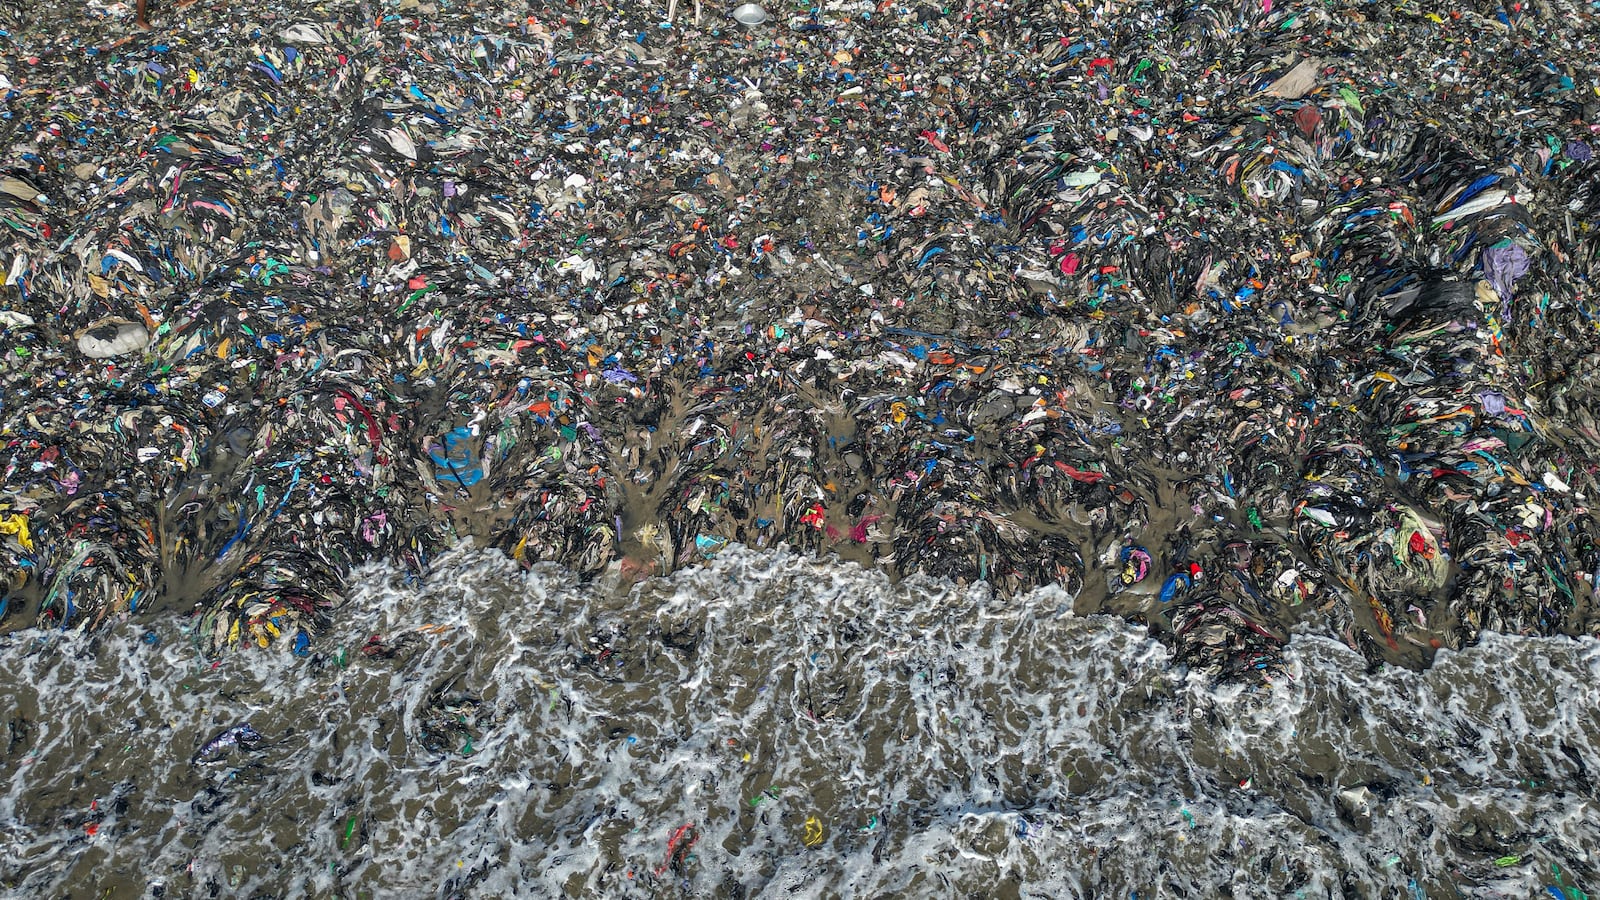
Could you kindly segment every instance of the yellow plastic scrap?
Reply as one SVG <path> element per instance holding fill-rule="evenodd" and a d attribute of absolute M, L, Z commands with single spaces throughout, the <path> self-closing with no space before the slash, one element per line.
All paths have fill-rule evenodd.
<path fill-rule="evenodd" d="M 825 838 L 824 826 L 815 815 L 807 817 L 804 823 L 802 841 L 806 847 L 816 847 L 822 844 Z"/>
<path fill-rule="evenodd" d="M 20 514 L 0 515 L 0 534 L 12 535 L 25 551 L 32 552 L 34 548 L 27 516 Z"/>

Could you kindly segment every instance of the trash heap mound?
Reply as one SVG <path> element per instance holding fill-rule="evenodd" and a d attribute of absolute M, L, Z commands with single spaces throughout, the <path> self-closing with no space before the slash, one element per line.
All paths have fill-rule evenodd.
<path fill-rule="evenodd" d="M 733 542 L 794 545 L 892 569 L 989 582 L 1005 593 L 1061 582 L 1089 608 L 1148 620 L 1192 665 L 1224 676 L 1269 676 L 1289 628 L 1310 619 L 1380 659 L 1419 660 L 1490 630 L 1573 635 L 1595 631 L 1596 306 L 1600 33 L 1592 6 L 1247 1 L 1235 4 L 830 2 L 802 7 L 621 4 L 338 3 L 306 7 L 157 4 L 153 32 L 132 31 L 125 7 L 0 9 L 1 337 L 0 575 L 6 624 L 82 628 L 164 607 L 193 611 L 209 649 L 280 643 L 302 653 L 359 561 L 388 558 L 423 576 L 437 554 L 468 537 L 520 559 L 637 576 L 693 564 Z"/>

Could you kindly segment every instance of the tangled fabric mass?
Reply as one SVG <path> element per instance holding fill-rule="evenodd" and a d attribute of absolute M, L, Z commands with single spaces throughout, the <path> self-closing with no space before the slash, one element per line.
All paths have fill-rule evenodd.
<path fill-rule="evenodd" d="M 169 608 L 192 615 L 208 652 L 250 644 L 308 654 L 358 562 L 383 557 L 425 577 L 432 559 L 468 538 L 521 560 L 642 578 L 706 560 L 730 544 L 795 546 L 890 569 L 991 582 L 1003 594 L 1059 582 L 1080 604 L 1145 620 L 1186 664 L 1231 677 L 1271 677 L 1290 628 L 1302 622 L 1341 636 L 1372 659 L 1421 660 L 1494 631 L 1590 634 L 1596 627 L 1596 303 L 1600 30 L 1595 6 L 1577 3 L 1154 3 L 828 2 L 821 5 L 338 3 L 158 5 L 146 34 L 122 5 L 0 7 L 0 352 L 0 577 L 5 625 L 77 629 Z"/>

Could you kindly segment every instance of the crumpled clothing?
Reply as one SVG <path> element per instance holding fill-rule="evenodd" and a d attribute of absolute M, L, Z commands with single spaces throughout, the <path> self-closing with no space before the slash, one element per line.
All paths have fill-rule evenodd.
<path fill-rule="evenodd" d="M 20 514 L 0 515 L 0 534 L 12 535 L 25 551 L 31 552 L 34 550 L 34 544 L 32 540 L 27 517 Z"/>
<path fill-rule="evenodd" d="M 1530 263 L 1528 255 L 1522 247 L 1516 244 L 1488 248 L 1482 252 L 1482 265 L 1486 277 L 1505 303 L 1512 299 L 1515 282 L 1529 271 Z"/>

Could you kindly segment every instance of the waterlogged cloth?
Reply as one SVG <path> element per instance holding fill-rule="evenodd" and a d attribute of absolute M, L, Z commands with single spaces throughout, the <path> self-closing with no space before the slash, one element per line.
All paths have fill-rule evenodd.
<path fill-rule="evenodd" d="M 495 553 L 440 559 L 426 585 L 389 566 L 361 569 L 358 589 L 307 660 L 276 652 L 234 652 L 214 666 L 196 653 L 184 619 L 0 643 L 0 667 L 14 679 L 0 699 L 17 765 L 9 776 L 13 807 L 0 838 L 0 872 L 16 893 L 210 894 L 464 894 L 611 897 L 918 893 L 933 857 L 953 892 L 1125 897 L 1163 883 L 1193 898 L 1251 891 L 1264 895 L 1534 896 L 1547 889 L 1595 892 L 1588 849 L 1600 844 L 1600 811 L 1583 773 L 1600 770 L 1596 648 L 1588 642 L 1494 635 L 1422 672 L 1377 668 L 1337 640 L 1298 635 L 1268 683 L 1249 690 L 1197 676 L 1146 630 L 1110 616 L 1070 616 L 1071 597 L 1051 588 L 1008 598 L 931 579 L 890 580 L 869 570 L 730 546 L 705 566 L 632 589 L 546 566 L 527 574 Z M 261 854 L 261 845 L 297 847 L 292 854 Z M 1425 825 L 1440 839 L 1417 848 Z"/>

